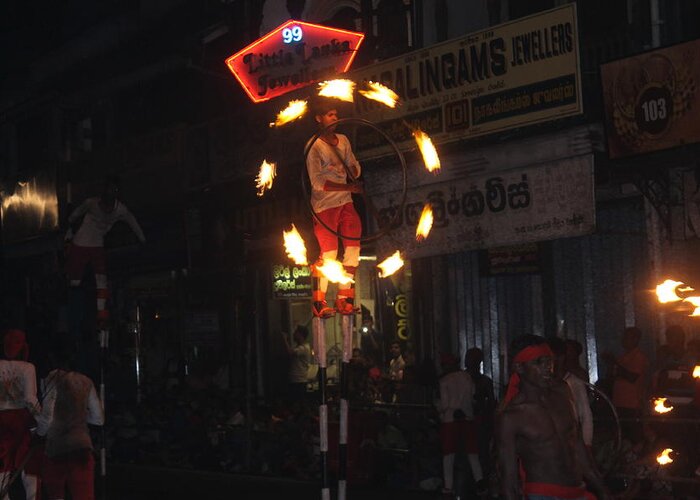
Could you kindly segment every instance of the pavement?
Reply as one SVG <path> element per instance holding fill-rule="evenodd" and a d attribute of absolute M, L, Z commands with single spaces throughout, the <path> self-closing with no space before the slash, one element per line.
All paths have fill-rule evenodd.
<path fill-rule="evenodd" d="M 281 498 L 292 500 L 301 499 L 321 499 L 319 482 L 302 481 L 279 478 L 239 475 L 223 473 L 133 465 L 108 464 L 107 477 L 103 480 L 98 476 L 96 498 L 100 500 L 156 500 L 160 499 L 175 500 L 263 500 Z M 407 500 L 434 500 L 442 497 L 438 493 L 416 490 L 361 486 L 348 488 L 347 499 L 378 500 L 396 499 Z M 337 492 L 331 491 L 331 499 L 337 498 Z"/>

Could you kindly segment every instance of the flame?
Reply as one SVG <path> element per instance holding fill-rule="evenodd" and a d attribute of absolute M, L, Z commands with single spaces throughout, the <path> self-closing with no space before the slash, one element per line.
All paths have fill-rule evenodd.
<path fill-rule="evenodd" d="M 265 189 L 271 189 L 276 172 L 276 163 L 269 163 L 265 160 L 263 160 L 257 177 L 256 178 L 256 188 L 258 188 L 257 196 L 263 196 Z"/>
<path fill-rule="evenodd" d="M 345 79 L 338 79 L 321 82 L 319 85 L 319 90 L 318 95 L 324 97 L 331 97 L 339 99 L 346 102 L 353 102 L 354 100 L 353 94 L 355 86 L 353 81 Z"/>
<path fill-rule="evenodd" d="M 694 310 L 689 316 L 694 317 L 700 316 L 700 296 L 691 296 L 686 298 L 685 297 L 684 302 L 688 302 L 693 305 L 695 309 Z"/>
<path fill-rule="evenodd" d="M 379 277 L 386 277 L 390 276 L 400 269 L 405 264 L 398 250 L 396 252 L 376 266 L 380 269 Z"/>
<path fill-rule="evenodd" d="M 30 210 L 34 212 L 38 212 L 40 216 L 40 221 L 43 225 L 45 218 L 48 224 L 56 224 L 58 219 L 57 200 L 55 193 L 43 194 L 36 184 L 36 178 L 28 182 L 18 182 L 14 194 L 7 197 L 2 197 L 2 201 L 0 213 L 0 219 L 4 220 L 7 211 L 12 209 L 23 212 Z"/>
<path fill-rule="evenodd" d="M 270 127 L 278 127 L 300 118 L 308 111 L 308 102 L 305 100 L 291 100 L 286 108 L 279 112 L 275 121 L 269 124 Z"/>
<path fill-rule="evenodd" d="M 419 242 L 427 238 L 429 234 L 433 224 L 434 218 L 432 209 L 430 204 L 426 204 L 423 209 L 416 230 L 416 238 Z"/>
<path fill-rule="evenodd" d="M 399 97 L 394 91 L 380 83 L 369 81 L 367 84 L 369 90 L 359 90 L 358 92 L 366 98 L 377 101 L 391 108 L 395 108 L 397 104 Z"/>
<path fill-rule="evenodd" d="M 685 283 L 675 281 L 670 279 L 666 279 L 662 284 L 657 285 L 656 290 L 656 294 L 660 303 L 664 303 L 675 302 L 682 300 L 676 293 L 676 289 Z"/>
<path fill-rule="evenodd" d="M 412 133 L 421 152 L 426 169 L 431 173 L 436 172 L 441 168 L 439 157 L 430 137 L 419 129 L 415 129 Z"/>
<path fill-rule="evenodd" d="M 665 465 L 669 464 L 673 462 L 673 460 L 670 456 L 670 454 L 674 451 L 670 448 L 665 448 L 656 458 L 657 462 L 661 465 Z"/>
<path fill-rule="evenodd" d="M 322 264 L 316 268 L 331 282 L 334 283 L 346 284 L 354 282 L 353 278 L 346 272 L 343 266 L 339 261 L 332 259 L 323 259 Z"/>
<path fill-rule="evenodd" d="M 297 265 L 308 265 L 305 242 L 293 223 L 290 231 L 283 231 L 284 244 L 288 257 L 292 259 Z"/>
<path fill-rule="evenodd" d="M 700 365 L 696 365 L 693 370 L 692 375 L 693 378 L 697 378 L 700 379 Z"/>
<path fill-rule="evenodd" d="M 658 413 L 662 414 L 667 413 L 673 410 L 675 408 L 672 406 L 665 406 L 665 404 L 667 400 L 667 398 L 658 398 L 654 400 L 655 407 L 654 405 L 654 410 Z"/>

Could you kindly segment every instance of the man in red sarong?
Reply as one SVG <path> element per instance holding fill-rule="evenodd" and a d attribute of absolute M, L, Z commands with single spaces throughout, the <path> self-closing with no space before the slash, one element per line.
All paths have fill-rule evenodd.
<path fill-rule="evenodd" d="M 31 428 L 35 427 L 34 415 L 38 412 L 39 406 L 37 398 L 36 374 L 34 365 L 28 362 L 29 349 L 24 331 L 12 329 L 6 332 L 3 338 L 3 343 L 5 358 L 0 360 L 0 491 L 6 488 L 13 472 L 22 468 L 30 448 Z M 36 498 L 38 487 L 37 471 L 25 469 L 22 473 L 22 481 L 27 499 L 32 500 Z"/>

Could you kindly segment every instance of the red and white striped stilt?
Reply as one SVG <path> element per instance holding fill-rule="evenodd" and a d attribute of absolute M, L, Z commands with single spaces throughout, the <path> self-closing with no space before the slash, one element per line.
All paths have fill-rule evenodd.
<path fill-rule="evenodd" d="M 342 315 L 342 334 L 343 338 L 342 353 L 342 362 L 340 368 L 340 401 L 339 444 L 338 489 L 338 500 L 346 500 L 347 473 L 347 453 L 348 431 L 349 385 L 348 381 L 349 367 L 349 363 L 352 356 L 353 332 L 354 315 Z"/>
<path fill-rule="evenodd" d="M 313 346 L 319 368 L 319 392 L 320 396 L 319 407 L 320 452 L 321 496 L 321 500 L 330 500 L 330 484 L 328 472 L 328 412 L 326 388 L 327 388 L 327 374 L 326 370 L 327 366 L 326 353 L 325 328 L 325 320 L 318 317 L 313 317 L 312 324 Z"/>

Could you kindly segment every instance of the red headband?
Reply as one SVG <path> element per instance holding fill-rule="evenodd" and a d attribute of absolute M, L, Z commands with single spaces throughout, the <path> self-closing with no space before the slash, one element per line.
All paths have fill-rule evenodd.
<path fill-rule="evenodd" d="M 11 329 L 6 332 L 3 340 L 5 356 L 9 359 L 20 359 L 25 361 L 28 359 L 29 351 L 29 347 L 26 341 L 26 336 L 23 330 Z"/>
<path fill-rule="evenodd" d="M 540 357 L 545 356 L 553 357 L 554 355 L 547 342 L 542 344 L 532 345 L 522 350 L 514 357 L 513 362 L 516 363 L 523 363 L 534 360 Z M 513 372 L 510 377 L 506 394 L 504 398 L 504 401 L 506 405 L 519 393 L 520 376 L 515 372 Z"/>

